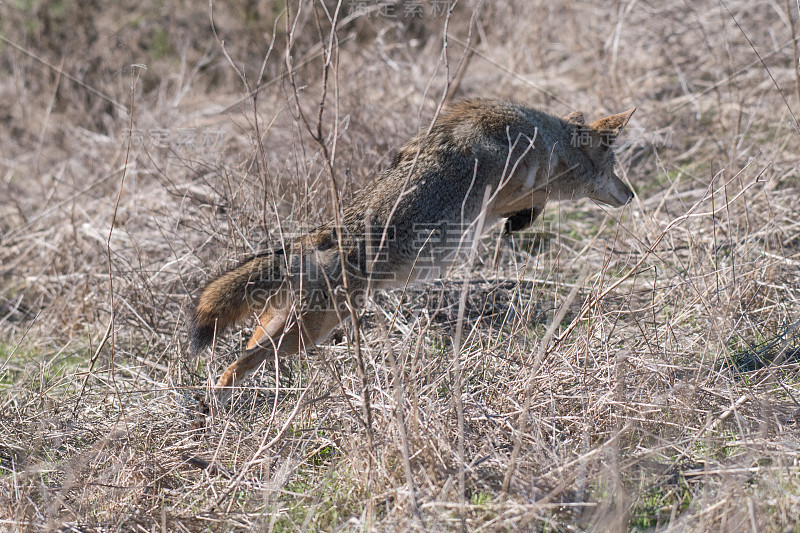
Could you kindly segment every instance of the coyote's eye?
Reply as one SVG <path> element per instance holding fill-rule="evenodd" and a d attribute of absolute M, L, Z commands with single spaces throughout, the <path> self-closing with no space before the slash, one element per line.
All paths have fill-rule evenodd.
<path fill-rule="evenodd" d="M 605 168 L 608 170 L 613 170 L 615 166 L 616 162 L 616 158 L 614 153 L 613 152 L 609 152 L 608 156 L 607 156 Z"/>

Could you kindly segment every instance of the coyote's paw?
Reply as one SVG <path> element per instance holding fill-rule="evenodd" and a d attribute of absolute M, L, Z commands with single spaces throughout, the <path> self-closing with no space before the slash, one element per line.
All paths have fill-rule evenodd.
<path fill-rule="evenodd" d="M 195 430 L 199 430 L 206 427 L 206 418 L 211 414 L 211 409 L 209 404 L 201 393 L 194 393 L 194 403 L 193 414 L 194 416 L 190 425 L 190 429 Z"/>

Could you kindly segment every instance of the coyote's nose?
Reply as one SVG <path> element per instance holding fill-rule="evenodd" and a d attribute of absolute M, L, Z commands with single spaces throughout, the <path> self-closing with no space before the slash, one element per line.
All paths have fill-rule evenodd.
<path fill-rule="evenodd" d="M 616 180 L 614 183 L 615 187 L 609 191 L 604 195 L 596 197 L 594 198 L 613 207 L 617 208 L 622 207 L 630 203 L 634 196 L 632 191 L 620 180 Z"/>
<path fill-rule="evenodd" d="M 624 202 L 623 205 L 626 205 L 632 201 L 634 197 L 634 193 L 629 189 L 627 191 L 627 198 Z"/>

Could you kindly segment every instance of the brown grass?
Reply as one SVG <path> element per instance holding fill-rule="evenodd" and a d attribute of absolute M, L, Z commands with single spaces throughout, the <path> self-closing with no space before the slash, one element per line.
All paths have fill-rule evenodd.
<path fill-rule="evenodd" d="M 361 1 L 343 4 L 327 84 L 322 79 L 335 1 L 291 3 L 297 26 L 287 28 L 283 2 L 214 3 L 215 40 L 205 2 L 139 2 L 115 6 L 56 0 L 0 3 L 0 463 L 0 529 L 84 531 L 309 530 L 785 531 L 800 521 L 798 322 L 800 318 L 800 187 L 798 171 L 798 78 L 792 32 L 800 13 L 792 2 L 629 2 L 618 5 L 577 2 L 460 2 L 450 15 L 443 54 L 445 16 L 431 14 L 434 2 L 424 2 L 422 19 L 402 16 L 415 2 L 397 3 L 396 17 L 351 11 Z M 638 193 L 633 205 L 617 211 L 584 202 L 550 206 L 533 230 L 504 242 L 492 228 L 472 268 L 455 268 L 444 281 L 375 295 L 359 332 L 364 381 L 349 329 L 328 345 L 266 369 L 196 430 L 193 398 L 241 351 L 247 332 L 228 332 L 201 359 L 187 359 L 186 315 L 203 282 L 252 252 L 332 216 L 325 157 L 298 114 L 298 102 L 314 131 L 322 92 L 327 96 L 321 131 L 344 202 L 388 164 L 396 147 L 431 120 L 445 95 L 513 98 L 563 114 L 581 108 L 590 118 L 638 106 L 619 152 L 621 172 Z M 296 68 L 293 87 L 286 68 L 288 51 Z M 254 104 L 237 69 L 251 89 L 263 85 Z M 369 399 L 371 427 L 365 423 L 365 397 Z M 470 41 L 462 72 L 456 67 Z"/>

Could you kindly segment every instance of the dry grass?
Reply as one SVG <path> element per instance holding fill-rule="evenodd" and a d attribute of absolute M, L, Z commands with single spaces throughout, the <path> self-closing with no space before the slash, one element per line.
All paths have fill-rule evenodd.
<path fill-rule="evenodd" d="M 297 27 L 288 32 L 282 2 L 214 3 L 214 22 L 228 54 L 252 88 L 264 82 L 255 106 L 211 31 L 206 2 L 139 2 L 108 7 L 71 0 L 0 2 L 0 529 L 81 531 L 310 530 L 785 531 L 800 520 L 798 325 L 800 318 L 800 185 L 797 165 L 800 94 L 791 34 L 800 14 L 792 2 L 557 2 L 460 2 L 449 19 L 447 53 L 443 55 L 444 18 L 426 1 L 420 20 L 402 16 L 410 1 L 396 6 L 398 18 L 351 12 L 360 2 L 343 3 L 342 15 L 354 15 L 337 32 L 322 129 L 327 149 L 336 148 L 333 168 L 345 201 L 390 162 L 393 148 L 429 122 L 445 93 L 517 99 L 563 113 L 579 108 L 592 117 L 638 105 L 619 157 L 623 173 L 638 193 L 632 206 L 612 211 L 587 202 L 550 206 L 533 230 L 504 242 L 493 228 L 473 269 L 455 269 L 446 281 L 377 295 L 365 312 L 361 337 L 372 423 L 364 422 L 365 393 L 348 331 L 335 342 L 265 370 L 201 429 L 193 429 L 194 394 L 238 355 L 247 333 L 230 332 L 202 359 L 187 360 L 186 314 L 202 283 L 243 257 L 331 216 L 324 156 L 300 120 L 284 57 L 291 51 L 300 106 L 315 122 L 330 24 L 321 3 L 303 2 Z M 456 68 L 469 37 L 473 50 L 460 77 Z M 457 351 L 452 340 L 460 324 L 464 335 Z"/>

